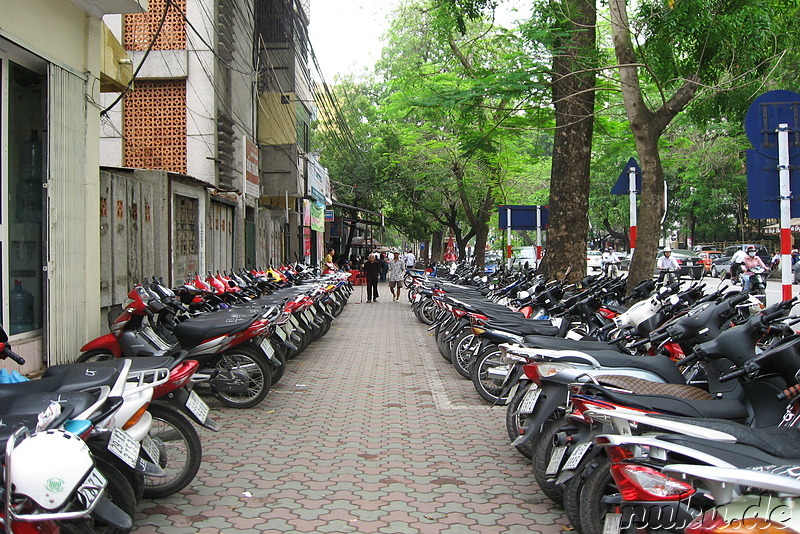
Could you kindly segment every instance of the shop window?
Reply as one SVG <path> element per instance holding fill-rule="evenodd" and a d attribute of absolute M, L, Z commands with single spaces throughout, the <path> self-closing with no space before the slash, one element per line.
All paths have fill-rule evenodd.
<path fill-rule="evenodd" d="M 43 183 L 44 179 L 44 160 L 46 84 L 45 76 L 13 62 L 0 60 L 0 67 L 8 68 L 8 76 L 2 78 L 7 85 L 7 120 L 3 122 L 0 139 L 7 149 L 8 158 L 6 170 L 7 176 L 3 182 L 8 195 L 8 214 L 2 214 L 1 245 L 6 248 L 7 268 L 0 270 L 0 276 L 7 277 L 7 283 L 0 285 L 9 291 L 8 328 L 10 334 L 16 334 L 38 329 L 42 327 L 44 288 L 43 273 L 43 261 L 45 206 Z"/>

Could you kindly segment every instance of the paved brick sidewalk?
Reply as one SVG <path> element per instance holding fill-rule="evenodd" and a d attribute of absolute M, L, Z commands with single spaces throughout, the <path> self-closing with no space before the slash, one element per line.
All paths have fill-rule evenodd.
<path fill-rule="evenodd" d="M 561 511 L 538 493 L 528 462 L 509 446 L 504 427 L 504 407 L 490 408 L 477 396 L 471 383 L 461 378 L 441 357 L 425 326 L 416 320 L 407 301 L 393 302 L 386 284 L 381 284 L 379 302 L 362 304 L 359 286 L 328 334 L 291 362 L 284 377 L 260 406 L 249 410 L 233 410 L 209 400 L 213 416 L 223 429 L 218 433 L 203 431 L 204 461 L 196 480 L 180 494 L 156 501 L 144 501 L 136 518 L 137 533 L 198 533 L 318 532 L 345 533 L 559 533 L 567 523 Z"/>

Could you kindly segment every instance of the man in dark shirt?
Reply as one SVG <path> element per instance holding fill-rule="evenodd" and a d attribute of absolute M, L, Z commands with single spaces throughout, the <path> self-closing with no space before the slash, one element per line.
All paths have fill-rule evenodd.
<path fill-rule="evenodd" d="M 370 254 L 362 269 L 365 274 L 367 291 L 367 303 L 378 300 L 378 282 L 382 267 L 380 263 L 376 259 L 375 254 Z"/>

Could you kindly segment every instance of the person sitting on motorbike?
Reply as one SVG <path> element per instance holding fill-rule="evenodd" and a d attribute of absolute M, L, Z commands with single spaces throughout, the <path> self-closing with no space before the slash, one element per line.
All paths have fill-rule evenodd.
<path fill-rule="evenodd" d="M 661 283 L 666 275 L 670 272 L 676 273 L 680 267 L 680 266 L 677 260 L 671 256 L 671 248 L 665 247 L 663 251 L 664 252 L 663 256 L 658 259 L 657 267 L 659 271 L 659 275 L 658 282 Z"/>
<path fill-rule="evenodd" d="M 620 261 L 620 260 L 616 253 L 612 247 L 608 247 L 603 254 L 601 259 L 603 270 L 606 275 L 611 276 L 616 270 Z"/>
<path fill-rule="evenodd" d="M 765 272 L 769 270 L 760 257 L 756 255 L 756 249 L 754 245 L 747 248 L 747 256 L 744 258 L 742 266 L 743 271 L 740 276 L 742 283 L 742 287 L 743 291 L 748 291 L 751 284 L 750 275 L 754 274 L 751 270 L 760 266 Z"/>

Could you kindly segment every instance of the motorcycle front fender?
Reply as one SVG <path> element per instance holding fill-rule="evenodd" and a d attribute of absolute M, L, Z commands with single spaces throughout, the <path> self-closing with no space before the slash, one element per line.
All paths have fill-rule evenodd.
<path fill-rule="evenodd" d="M 205 420 L 201 421 L 186 405 L 190 394 L 189 390 L 185 387 L 175 390 L 158 400 L 168 402 L 191 420 L 203 427 L 215 432 L 219 432 L 220 428 L 210 416 L 206 416 Z"/>
<path fill-rule="evenodd" d="M 117 338 L 110 332 L 89 342 L 80 349 L 81 353 L 96 350 L 106 350 L 112 353 L 115 358 L 122 357 L 122 349 Z"/>
<path fill-rule="evenodd" d="M 124 531 L 129 531 L 133 525 L 133 521 L 131 517 L 109 500 L 109 498 L 104 494 L 99 499 L 91 515 L 101 520 L 108 525 Z"/>
<path fill-rule="evenodd" d="M 525 422 L 521 430 L 521 435 L 511 444 L 515 447 L 531 444 L 532 440 L 536 437 L 547 420 L 558 408 L 566 402 L 567 398 L 567 388 L 562 384 L 544 382 L 541 387 L 541 392 L 532 413 L 525 418 Z"/>

